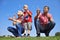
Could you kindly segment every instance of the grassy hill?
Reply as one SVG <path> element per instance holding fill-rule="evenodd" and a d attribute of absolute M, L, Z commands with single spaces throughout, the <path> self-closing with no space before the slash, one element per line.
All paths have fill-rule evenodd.
<path fill-rule="evenodd" d="M 29 37 L 17 38 L 5 37 L 0 37 L 0 40 L 60 40 L 60 36 L 56 36 L 52 37 Z"/>

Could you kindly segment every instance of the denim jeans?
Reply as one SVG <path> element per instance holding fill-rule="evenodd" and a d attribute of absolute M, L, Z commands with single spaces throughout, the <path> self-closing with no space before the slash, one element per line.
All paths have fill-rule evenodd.
<path fill-rule="evenodd" d="M 54 28 L 55 24 L 54 22 L 50 22 L 47 24 L 46 25 L 44 28 L 40 23 L 40 20 L 36 19 L 35 21 L 34 19 L 34 23 L 36 30 L 37 35 L 38 34 L 43 33 L 48 33 Z"/>
<path fill-rule="evenodd" d="M 9 32 L 10 32 L 16 37 L 20 36 L 21 37 L 23 35 L 20 35 L 24 33 L 24 29 L 22 25 L 19 23 L 15 25 L 17 27 L 15 28 L 11 27 L 11 26 L 7 28 Z"/>

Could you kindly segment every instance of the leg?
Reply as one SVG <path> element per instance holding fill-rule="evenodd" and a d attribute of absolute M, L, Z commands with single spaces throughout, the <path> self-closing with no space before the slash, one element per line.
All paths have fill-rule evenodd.
<path fill-rule="evenodd" d="M 30 36 L 30 33 L 32 29 L 32 22 L 28 22 L 27 26 L 28 30 L 27 33 L 29 34 L 26 36 Z"/>
<path fill-rule="evenodd" d="M 49 32 L 47 32 L 44 34 L 48 37 L 49 36 Z"/>
<path fill-rule="evenodd" d="M 18 31 L 19 36 L 21 37 L 23 35 L 21 35 L 24 28 L 23 28 L 22 24 L 18 23 L 16 26 Z"/>
<path fill-rule="evenodd" d="M 50 26 L 49 31 L 51 31 L 55 26 L 55 22 L 50 22 Z"/>
<path fill-rule="evenodd" d="M 22 30 L 22 35 L 24 33 L 25 29 L 23 27 Z"/>
<path fill-rule="evenodd" d="M 46 29 L 46 34 L 45 32 L 46 36 L 49 36 L 50 31 L 54 28 L 55 24 L 54 22 L 51 22 L 47 24 Z"/>
<path fill-rule="evenodd" d="M 36 20 L 34 20 L 34 24 L 36 29 L 37 37 L 40 36 L 40 31 L 39 26 L 39 22 L 36 18 Z"/>
<path fill-rule="evenodd" d="M 25 28 L 24 32 L 24 36 L 26 36 L 27 30 L 27 23 L 24 23 L 24 30 Z"/>
<path fill-rule="evenodd" d="M 16 37 L 20 36 L 18 34 L 18 33 L 17 29 L 16 29 L 12 27 L 9 27 L 7 28 L 9 32 L 10 32 Z"/>

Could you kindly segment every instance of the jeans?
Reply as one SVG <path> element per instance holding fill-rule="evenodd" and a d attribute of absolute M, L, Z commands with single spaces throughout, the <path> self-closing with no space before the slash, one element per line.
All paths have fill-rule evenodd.
<path fill-rule="evenodd" d="M 37 35 L 38 34 L 43 33 L 47 34 L 46 33 L 48 34 L 45 36 L 48 36 L 51 30 L 54 28 L 55 24 L 54 22 L 50 22 L 47 24 L 46 25 L 44 28 L 40 23 L 40 21 L 36 19 L 35 21 L 34 19 L 34 23 L 36 30 Z"/>
<path fill-rule="evenodd" d="M 9 27 L 7 28 L 9 32 L 11 32 L 15 37 L 19 37 L 20 36 L 21 37 L 23 35 L 20 35 L 24 33 L 24 29 L 22 25 L 19 23 L 15 25 L 16 27 L 17 28 Z"/>

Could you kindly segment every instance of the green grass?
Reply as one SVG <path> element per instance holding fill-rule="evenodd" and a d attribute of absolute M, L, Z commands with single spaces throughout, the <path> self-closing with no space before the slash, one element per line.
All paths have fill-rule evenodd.
<path fill-rule="evenodd" d="M 0 37 L 0 40 L 60 40 L 60 36 L 57 36 L 53 37 L 29 37 L 17 38 L 5 37 Z"/>

